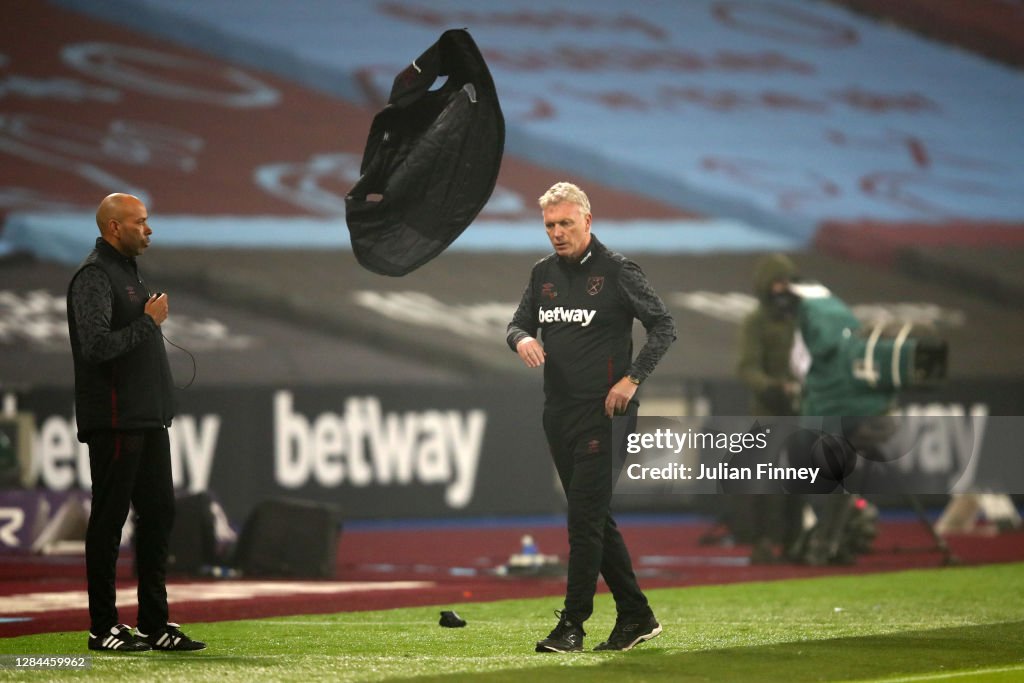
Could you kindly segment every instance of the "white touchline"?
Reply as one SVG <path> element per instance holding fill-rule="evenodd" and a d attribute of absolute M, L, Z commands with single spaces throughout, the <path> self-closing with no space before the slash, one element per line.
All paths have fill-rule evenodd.
<path fill-rule="evenodd" d="M 167 588 L 169 603 L 251 599 L 255 597 L 267 597 L 310 594 L 326 595 L 378 591 L 423 589 L 435 586 L 433 582 L 415 581 L 369 582 L 240 581 L 239 581 L 226 582 L 213 582 L 169 584 Z M 86 609 L 88 605 L 87 591 L 63 591 L 30 593 L 0 596 L 0 613 L 5 614 L 31 613 Z M 118 591 L 117 600 L 119 606 L 136 605 L 137 601 L 136 586 L 128 586 Z"/>

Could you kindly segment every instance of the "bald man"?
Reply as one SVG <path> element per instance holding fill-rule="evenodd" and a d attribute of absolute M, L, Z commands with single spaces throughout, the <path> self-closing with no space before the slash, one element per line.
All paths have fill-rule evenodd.
<path fill-rule="evenodd" d="M 169 623 L 165 580 L 169 537 L 174 517 L 174 497 L 168 431 L 175 411 L 172 379 L 160 327 L 168 316 L 168 296 L 150 292 L 140 275 L 135 259 L 149 247 L 151 234 L 146 206 L 135 196 L 118 193 L 103 198 L 95 217 L 100 234 L 93 249 L 74 274 L 68 288 L 67 311 L 75 374 L 75 405 L 79 440 L 88 444 L 92 485 L 92 503 L 86 538 L 86 558 L 90 619 L 89 650 L 135 652 L 152 649 L 184 651 L 204 649 L 205 645 L 184 635 L 177 624 Z M 136 512 L 136 563 L 138 574 L 138 623 L 135 631 L 120 622 L 115 601 L 116 566 L 121 534 L 131 504 Z"/>

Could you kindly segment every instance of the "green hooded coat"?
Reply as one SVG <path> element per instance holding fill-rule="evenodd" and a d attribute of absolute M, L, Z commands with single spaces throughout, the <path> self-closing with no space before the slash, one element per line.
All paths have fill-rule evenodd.
<path fill-rule="evenodd" d="M 886 414 L 892 406 L 895 390 L 890 383 L 875 387 L 854 376 L 855 361 L 862 357 L 865 346 L 865 339 L 857 334 L 862 325 L 849 307 L 837 297 L 828 296 L 820 298 L 807 298 L 802 301 L 798 318 L 802 337 L 812 359 L 812 365 L 805 381 L 802 414 L 810 416 L 874 416 Z"/>
<path fill-rule="evenodd" d="M 760 258 L 754 272 L 754 290 L 759 302 L 758 307 L 746 316 L 741 325 L 738 349 L 737 375 L 752 392 L 751 415 L 793 415 L 799 413 L 798 398 L 785 394 L 784 384 L 797 382 L 790 369 L 790 356 L 796 325 L 795 315 L 780 309 L 772 303 L 772 284 L 777 281 L 789 281 L 797 274 L 796 266 L 790 258 L 782 254 L 773 254 Z"/>

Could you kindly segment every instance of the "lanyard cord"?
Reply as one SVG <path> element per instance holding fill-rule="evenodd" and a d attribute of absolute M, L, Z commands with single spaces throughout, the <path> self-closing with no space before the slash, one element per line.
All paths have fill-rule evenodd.
<path fill-rule="evenodd" d="M 183 386 L 174 385 L 177 389 L 182 390 L 189 388 L 194 383 L 197 373 L 197 363 L 193 354 L 185 348 L 173 342 L 163 334 L 162 328 L 160 328 L 161 337 L 168 343 L 187 354 L 191 360 L 192 364 L 192 375 L 189 381 Z M 140 284 L 145 288 L 147 293 L 150 297 L 154 296 L 150 291 L 136 271 L 136 275 Z M 155 296 L 159 296 L 163 292 L 157 292 Z"/>
<path fill-rule="evenodd" d="M 177 389 L 183 390 L 189 388 L 195 380 L 197 373 L 197 365 L 195 357 L 190 351 L 168 339 L 161 331 L 162 338 L 168 343 L 186 353 L 192 361 L 192 375 L 189 381 L 183 386 L 176 386 Z"/>

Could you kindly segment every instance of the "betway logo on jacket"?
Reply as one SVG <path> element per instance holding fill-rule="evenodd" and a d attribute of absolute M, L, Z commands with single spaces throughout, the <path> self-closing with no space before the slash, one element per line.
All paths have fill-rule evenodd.
<path fill-rule="evenodd" d="M 596 310 L 588 309 L 557 307 L 545 309 L 542 305 L 538 313 L 538 318 L 540 323 L 553 323 L 557 322 L 576 323 L 580 323 L 582 327 L 587 327 L 593 320 L 596 314 Z"/>

